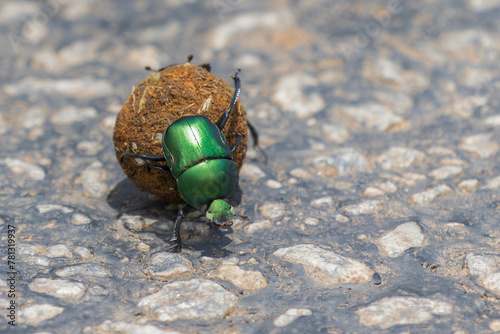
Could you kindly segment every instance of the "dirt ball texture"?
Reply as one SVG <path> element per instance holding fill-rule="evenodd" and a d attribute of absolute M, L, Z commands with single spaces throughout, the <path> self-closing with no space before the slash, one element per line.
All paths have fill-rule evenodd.
<path fill-rule="evenodd" d="M 161 143 L 164 132 L 169 125 L 182 116 L 202 115 L 215 123 L 230 105 L 234 91 L 234 85 L 230 84 L 208 72 L 205 68 L 187 63 L 168 67 L 159 72 L 155 72 L 150 75 L 134 89 L 118 114 L 114 129 L 113 138 L 116 155 L 119 162 L 123 152 L 128 151 L 135 154 L 163 154 Z M 180 203 L 184 202 L 177 190 L 176 181 L 170 174 L 147 166 L 143 161 L 128 158 L 124 158 L 121 165 L 125 173 L 133 184 L 143 191 L 148 192 L 167 202 L 174 203 Z M 239 100 L 223 130 L 225 136 L 230 146 L 236 143 L 237 133 L 242 134 L 241 142 L 238 147 L 233 153 L 233 159 L 240 170 L 243 164 L 247 148 L 248 130 L 244 109 Z M 160 165 L 167 167 L 165 163 L 154 163 Z"/>

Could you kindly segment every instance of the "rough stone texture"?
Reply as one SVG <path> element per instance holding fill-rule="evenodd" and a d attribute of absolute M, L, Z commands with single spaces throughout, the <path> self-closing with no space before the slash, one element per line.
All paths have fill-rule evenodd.
<path fill-rule="evenodd" d="M 118 334 L 138 334 L 142 333 L 155 334 L 179 334 L 183 333 L 178 331 L 167 329 L 161 329 L 155 326 L 151 325 L 143 325 L 131 323 L 123 322 L 115 322 L 108 320 L 98 326 L 94 329 L 92 329 L 93 333 L 100 334 L 111 334 L 109 333 Z"/>
<path fill-rule="evenodd" d="M 308 275 L 312 278 L 324 284 L 357 283 L 364 283 L 370 281 L 374 273 L 367 265 L 359 261 L 344 257 L 333 252 L 324 250 L 313 245 L 307 244 L 300 245 L 279 249 L 272 254 L 284 260 L 297 264 L 303 265 Z"/>
<path fill-rule="evenodd" d="M 355 311 L 359 316 L 359 322 L 366 326 L 378 326 L 384 330 L 395 325 L 414 324 L 424 323 L 430 321 L 434 316 L 451 314 L 453 311 L 453 305 L 447 302 L 427 298 L 401 297 L 390 297 L 384 298 L 370 304 L 369 306 L 363 307 Z"/>
<path fill-rule="evenodd" d="M 267 286 L 268 282 L 266 278 L 262 273 L 258 271 L 244 270 L 237 266 L 233 265 L 224 264 L 215 270 L 208 273 L 209 278 L 224 280 L 228 281 L 240 288 L 247 290 L 258 290 L 263 288 Z"/>
<path fill-rule="evenodd" d="M 446 185 L 443 184 L 432 188 L 422 192 L 411 195 L 408 199 L 410 203 L 417 205 L 425 205 L 438 198 L 442 197 L 446 197 L 452 193 L 452 189 Z"/>
<path fill-rule="evenodd" d="M 85 286 L 81 283 L 73 282 L 66 280 L 58 280 L 43 278 L 38 278 L 29 284 L 29 288 L 33 291 L 40 293 L 45 293 L 52 296 L 59 298 L 78 299 L 82 297 L 85 291 Z"/>
<path fill-rule="evenodd" d="M 308 316 L 312 315 L 312 311 L 309 309 L 301 309 L 293 308 L 285 311 L 285 313 L 281 315 L 273 321 L 273 325 L 277 327 L 283 327 L 288 325 L 294 321 L 295 320 L 302 316 Z"/>
<path fill-rule="evenodd" d="M 425 236 L 416 222 L 407 222 L 399 226 L 376 241 L 381 250 L 390 257 L 394 258 L 399 256 L 408 249 L 412 247 L 422 247 L 425 243 Z"/>
<path fill-rule="evenodd" d="M 343 213 L 353 215 L 368 214 L 376 212 L 382 208 L 383 204 L 384 203 L 378 200 L 373 200 L 371 201 L 367 201 L 357 204 L 345 206 L 344 205 L 341 209 Z"/>
<path fill-rule="evenodd" d="M 500 296 L 500 255 L 488 255 L 472 254 L 468 254 L 466 258 L 466 262 L 470 275 L 477 276 L 477 284 L 478 284 L 498 296 Z"/>
<path fill-rule="evenodd" d="M 151 276 L 167 278 L 179 275 L 188 274 L 195 270 L 193 267 L 191 262 L 182 256 L 178 254 L 164 253 L 160 253 L 154 255 L 150 263 L 145 270 L 146 274 Z"/>
<path fill-rule="evenodd" d="M 150 316 L 150 317 L 159 321 L 172 321 L 178 319 L 207 319 L 221 318 L 230 314 L 236 306 L 237 297 L 216 283 L 206 280 L 195 279 L 188 281 L 180 281 L 164 285 L 160 291 L 144 298 L 139 302 L 138 306 L 144 309 Z"/>
<path fill-rule="evenodd" d="M 62 313 L 64 310 L 64 308 L 48 304 L 38 304 L 36 305 L 31 305 L 25 307 L 19 311 L 19 323 L 24 324 L 28 324 L 33 326 L 37 326 L 46 320 L 51 319 Z"/>

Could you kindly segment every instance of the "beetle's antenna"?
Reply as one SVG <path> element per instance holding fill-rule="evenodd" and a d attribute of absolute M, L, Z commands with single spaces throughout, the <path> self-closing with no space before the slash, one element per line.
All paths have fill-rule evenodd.
<path fill-rule="evenodd" d="M 231 112 L 234 108 L 236 104 L 241 91 L 241 84 L 238 75 L 241 71 L 241 69 L 238 69 L 233 77 L 232 77 L 234 81 L 235 87 L 235 89 L 231 103 L 228 109 L 219 119 L 216 123 L 216 124 L 219 128 L 221 131 L 223 129 L 229 117 Z"/>

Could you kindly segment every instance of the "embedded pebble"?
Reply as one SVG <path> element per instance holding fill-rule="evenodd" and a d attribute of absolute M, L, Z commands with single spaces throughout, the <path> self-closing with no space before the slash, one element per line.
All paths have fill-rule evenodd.
<path fill-rule="evenodd" d="M 21 259 L 21 261 L 25 262 L 31 265 L 35 265 L 48 266 L 50 265 L 50 260 L 45 257 L 37 256 L 23 256 Z"/>
<path fill-rule="evenodd" d="M 379 189 L 387 193 L 392 193 L 398 190 L 397 186 L 392 182 L 388 180 L 387 181 L 383 181 L 375 182 L 374 186 Z"/>
<path fill-rule="evenodd" d="M 106 270 L 96 266 L 92 264 L 82 264 L 78 265 L 66 267 L 55 272 L 57 276 L 66 277 L 76 275 L 92 276 L 103 277 L 111 276 L 110 272 Z"/>
<path fill-rule="evenodd" d="M 46 320 L 51 319 L 55 317 L 64 311 L 64 308 L 56 306 L 49 304 L 38 304 L 36 305 L 26 306 L 19 311 L 18 319 L 20 324 L 26 324 L 36 326 Z"/>
<path fill-rule="evenodd" d="M 267 286 L 268 282 L 266 278 L 262 273 L 258 271 L 244 270 L 237 266 L 233 265 L 223 264 L 218 268 L 208 273 L 208 278 L 223 280 L 231 282 L 234 285 L 242 289 L 247 290 L 258 290 L 263 288 Z"/>
<path fill-rule="evenodd" d="M 44 293 L 53 296 L 57 298 L 61 298 L 78 299 L 82 297 L 85 291 L 85 286 L 81 283 L 58 279 L 42 278 L 38 278 L 31 282 L 28 286 L 31 290 L 40 293 Z"/>
<path fill-rule="evenodd" d="M 81 259 L 89 259 L 93 257 L 93 256 L 90 250 L 84 247 L 78 246 L 74 248 L 74 253 L 79 256 L 80 256 Z"/>
<path fill-rule="evenodd" d="M 498 0 L 467 0 L 466 3 L 469 8 L 473 11 L 477 13 L 494 10 L 500 7 L 500 1 Z"/>
<path fill-rule="evenodd" d="M 348 131 L 344 126 L 337 124 L 325 124 L 322 126 L 322 130 L 326 139 L 329 141 L 336 143 L 341 143 L 345 141 L 349 138 L 350 135 Z"/>
<path fill-rule="evenodd" d="M 192 263 L 181 255 L 177 254 L 163 252 L 154 255 L 150 263 L 144 271 L 148 275 L 156 277 L 160 277 L 167 278 L 180 275 L 187 274 L 195 271 L 194 266 L 193 268 Z"/>
<path fill-rule="evenodd" d="M 426 176 L 421 174 L 415 173 L 403 173 L 402 177 L 396 176 L 392 176 L 391 178 L 393 181 L 401 183 L 410 186 L 412 186 L 416 184 L 425 180 L 426 180 Z"/>
<path fill-rule="evenodd" d="M 445 166 L 432 170 L 429 174 L 430 176 L 436 179 L 443 179 L 451 177 L 457 176 L 463 172 L 463 168 L 459 166 Z"/>
<path fill-rule="evenodd" d="M 366 158 L 360 153 L 356 150 L 352 148 L 345 148 L 338 151 L 332 155 L 324 155 L 316 157 L 313 161 L 314 164 L 319 167 L 328 166 L 335 168 L 340 175 L 347 174 L 356 172 L 367 171 L 368 169 L 368 162 Z"/>
<path fill-rule="evenodd" d="M 262 229 L 266 229 L 272 227 L 272 222 L 269 220 L 259 220 L 245 226 L 244 229 L 245 232 L 250 234 Z"/>
<path fill-rule="evenodd" d="M 70 213 L 74 211 L 72 208 L 66 207 L 61 205 L 51 204 L 40 204 L 36 206 L 36 209 L 42 214 L 52 211 L 60 211 L 64 213 Z"/>
<path fill-rule="evenodd" d="M 494 115 L 489 117 L 484 120 L 484 124 L 487 126 L 500 126 L 500 115 Z"/>
<path fill-rule="evenodd" d="M 500 176 L 498 176 L 492 179 L 488 180 L 486 187 L 486 188 L 491 189 L 496 189 L 500 188 Z"/>
<path fill-rule="evenodd" d="M 470 193 L 475 191 L 479 186 L 479 181 L 476 179 L 466 179 L 468 180 L 461 181 L 458 185 L 460 190 L 465 191 L 463 192 L 468 192 Z"/>
<path fill-rule="evenodd" d="M 99 334 L 140 334 L 144 333 L 151 334 L 181 334 L 183 333 L 170 329 L 161 329 L 152 325 L 129 323 L 121 321 L 117 322 L 114 322 L 110 320 L 106 320 L 92 331 L 92 333 Z"/>
<path fill-rule="evenodd" d="M 321 95 L 314 88 L 320 84 L 317 79 L 304 73 L 293 73 L 282 76 L 277 85 L 271 97 L 272 101 L 282 109 L 286 111 L 292 112 L 300 118 L 303 119 L 307 118 L 319 112 L 325 107 L 325 103 Z"/>
<path fill-rule="evenodd" d="M 71 223 L 77 225 L 83 225 L 91 223 L 92 220 L 90 218 L 85 215 L 78 213 L 74 213 L 76 214 L 73 214 L 71 219 Z"/>
<path fill-rule="evenodd" d="M 58 244 L 60 245 L 51 246 L 46 248 L 46 249 L 43 253 L 45 256 L 53 258 L 56 257 L 65 257 L 72 258 L 73 256 L 70 250 L 67 246 L 63 244 Z"/>
<path fill-rule="evenodd" d="M 281 203 L 267 203 L 263 205 L 259 208 L 259 209 L 264 217 L 271 219 L 277 219 L 282 217 L 285 213 L 285 204 Z"/>
<path fill-rule="evenodd" d="M 431 188 L 423 192 L 417 193 L 409 197 L 409 202 L 416 205 L 425 205 L 438 198 L 445 197 L 449 195 L 453 192 L 451 188 L 443 184 L 438 186 Z"/>
<path fill-rule="evenodd" d="M 265 172 L 263 172 L 261 168 L 260 169 L 257 165 L 250 163 L 245 163 L 242 168 L 241 171 L 241 175 L 243 175 L 255 181 L 266 176 Z"/>
<path fill-rule="evenodd" d="M 275 180 L 267 180 L 266 182 L 266 186 L 268 186 L 270 188 L 274 189 L 278 189 L 282 187 L 281 183 Z"/>
<path fill-rule="evenodd" d="M 45 249 L 45 247 L 41 245 L 23 244 L 21 244 L 17 246 L 17 250 L 18 254 L 25 255 L 35 255 L 35 254 L 43 252 Z"/>
<path fill-rule="evenodd" d="M 500 332 L 500 319 L 496 319 L 498 320 L 494 320 L 489 323 L 489 329 L 493 332 Z"/>
<path fill-rule="evenodd" d="M 18 159 L 12 158 L 5 158 L 0 160 L 0 164 L 5 164 L 11 171 L 15 175 L 26 175 L 31 179 L 35 181 L 40 181 L 44 180 L 46 175 L 45 171 L 41 167 L 36 164 L 32 164 Z"/>
<path fill-rule="evenodd" d="M 239 259 L 237 257 L 233 256 L 229 258 L 223 260 L 221 264 L 224 265 L 237 265 L 239 263 Z"/>
<path fill-rule="evenodd" d="M 228 316 L 232 312 L 236 306 L 238 299 L 235 295 L 227 291 L 217 283 L 207 280 L 197 279 L 186 281 L 178 281 L 164 285 L 160 291 L 144 298 L 139 302 L 138 306 L 144 309 L 146 314 L 149 318 L 161 321 L 173 321 L 177 319 L 202 319 L 206 320 Z"/>
<path fill-rule="evenodd" d="M 377 196 L 385 194 L 386 193 L 382 190 L 378 188 L 374 187 L 366 187 L 361 194 L 363 195 L 361 196 L 370 197 Z"/>
<path fill-rule="evenodd" d="M 351 220 L 347 217 L 343 215 L 339 214 L 337 214 L 335 218 L 335 220 L 342 223 L 346 223 L 350 221 Z"/>
<path fill-rule="evenodd" d="M 368 129 L 372 129 L 381 132 L 389 131 L 402 125 L 404 118 L 394 113 L 388 108 L 386 106 L 376 103 L 368 103 L 357 106 L 344 106 L 340 107 L 342 112 L 353 118 L 355 120 Z"/>
<path fill-rule="evenodd" d="M 279 316 L 273 321 L 273 325 L 277 327 L 283 327 L 288 325 L 300 317 L 304 316 L 308 316 L 312 315 L 312 311 L 309 309 L 304 309 L 292 308 L 286 310 L 285 313 Z"/>
<path fill-rule="evenodd" d="M 65 106 L 51 117 L 51 122 L 58 125 L 69 125 L 75 123 L 79 123 L 87 121 L 90 119 L 97 117 L 98 114 L 95 108 L 89 107 L 85 107 L 83 108 L 75 106 Z"/>
<path fill-rule="evenodd" d="M 349 205 L 341 207 L 341 211 L 346 214 L 355 215 L 368 214 L 373 213 L 378 211 L 382 208 L 384 203 L 382 201 L 378 200 L 371 200 L 369 201 L 365 201 L 358 204 Z"/>
<path fill-rule="evenodd" d="M 409 167 L 413 165 L 418 164 L 424 161 L 426 156 L 423 152 L 414 149 L 403 147 L 391 147 L 389 150 L 383 153 L 378 157 L 377 161 L 380 166 L 385 169 L 396 170 L 401 170 Z"/>
<path fill-rule="evenodd" d="M 395 296 L 397 297 L 387 297 L 374 302 L 367 306 L 355 310 L 359 317 L 359 322 L 366 326 L 378 326 L 384 329 L 397 325 L 418 324 L 430 321 L 434 315 L 445 315 L 453 313 L 453 305 L 447 302 L 425 298 Z"/>
<path fill-rule="evenodd" d="M 118 219 L 118 222 L 124 226 L 124 228 L 125 228 L 131 231 L 140 231 L 145 229 L 151 226 L 157 222 L 157 220 L 153 219 L 145 218 L 141 216 L 135 216 L 124 214 Z"/>
<path fill-rule="evenodd" d="M 382 252 L 386 253 L 389 257 L 394 258 L 399 256 L 405 252 L 408 249 L 412 247 L 421 247 L 425 245 L 425 236 L 416 222 L 407 222 L 397 227 L 393 230 L 377 240 L 377 244 Z"/>
<path fill-rule="evenodd" d="M 101 180 L 105 179 L 106 173 L 101 162 L 96 161 L 83 170 L 80 176 L 76 181 L 77 184 L 82 184 L 84 189 L 85 195 L 96 198 L 102 197 L 108 193 L 108 187 L 106 183 Z"/>
<path fill-rule="evenodd" d="M 143 252 L 148 252 L 150 250 L 150 246 L 147 244 L 143 242 L 141 242 L 137 245 L 137 249 Z"/>
<path fill-rule="evenodd" d="M 310 217 L 309 217 L 304 220 L 304 222 L 305 224 L 315 226 L 319 224 L 320 220 L 316 218 Z"/>
<path fill-rule="evenodd" d="M 365 263 L 349 258 L 342 256 L 331 251 L 324 250 L 316 246 L 309 244 L 303 244 L 279 249 L 272 254 L 286 261 L 298 264 L 303 265 L 308 276 L 324 284 L 355 283 L 364 283 L 369 282 L 372 278 L 374 271 L 368 267 Z"/>
<path fill-rule="evenodd" d="M 311 205 L 316 206 L 329 206 L 333 205 L 333 197 L 331 196 L 327 196 L 319 198 L 318 198 L 312 201 L 311 200 Z"/>
<path fill-rule="evenodd" d="M 459 148 L 472 154 L 482 159 L 491 157 L 497 153 L 499 149 L 499 144 L 495 141 L 490 141 L 491 136 L 492 135 L 488 133 L 484 134 L 484 133 L 467 137 L 462 140 L 459 146 Z"/>
<path fill-rule="evenodd" d="M 496 295 L 500 296 L 500 255 L 487 255 L 475 254 L 471 253 L 466 256 L 466 262 L 469 274 L 474 276 L 478 276 L 477 280 L 477 284 L 478 284 Z"/>
<path fill-rule="evenodd" d="M 305 170 L 301 168 L 297 168 L 293 169 L 289 172 L 292 176 L 303 179 L 307 179 L 311 178 L 311 174 Z"/>

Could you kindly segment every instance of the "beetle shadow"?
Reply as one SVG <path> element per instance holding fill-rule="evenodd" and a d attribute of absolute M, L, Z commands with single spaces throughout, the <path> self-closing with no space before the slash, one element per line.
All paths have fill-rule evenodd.
<path fill-rule="evenodd" d="M 117 217 L 118 218 L 125 214 L 138 216 L 159 221 L 145 229 L 137 230 L 127 229 L 135 233 L 154 233 L 165 242 L 166 251 L 171 245 L 169 241 L 172 235 L 173 224 L 177 216 L 177 210 L 167 203 L 146 192 L 140 191 L 127 177 L 116 185 L 109 193 L 107 197 L 107 204 L 118 212 Z M 195 225 L 201 226 L 206 223 L 203 213 L 198 216 L 189 213 L 184 217 L 181 229 L 186 229 L 191 231 L 187 233 L 193 234 L 188 238 L 183 240 L 183 248 L 195 251 L 200 251 L 202 256 L 219 257 L 226 257 L 233 253 L 224 248 L 233 241 L 225 235 L 234 233 L 232 228 L 220 229 L 212 226 L 207 236 L 197 235 Z M 239 185 L 230 201 L 232 205 L 238 206 L 241 201 L 243 194 Z"/>

